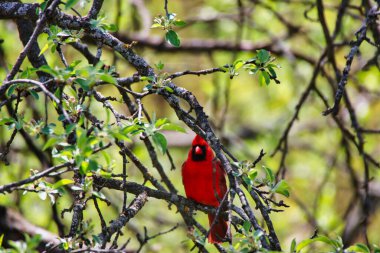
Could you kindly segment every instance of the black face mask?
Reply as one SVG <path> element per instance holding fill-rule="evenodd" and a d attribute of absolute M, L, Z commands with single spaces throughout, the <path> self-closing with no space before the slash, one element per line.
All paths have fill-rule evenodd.
<path fill-rule="evenodd" d="M 204 161 L 206 158 L 206 146 L 203 146 L 197 145 L 192 147 L 192 160 L 195 161 Z M 198 155 L 195 151 L 196 147 L 197 147 L 201 148 L 202 152 L 199 154 Z"/>

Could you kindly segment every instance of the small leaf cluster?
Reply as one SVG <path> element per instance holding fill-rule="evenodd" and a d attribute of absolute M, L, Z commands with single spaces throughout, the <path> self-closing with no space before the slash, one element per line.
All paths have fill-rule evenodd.
<path fill-rule="evenodd" d="M 155 65 L 155 66 L 159 72 L 156 76 L 145 76 L 140 78 L 141 81 L 148 81 L 148 83 L 144 88 L 144 90 L 149 91 L 158 91 L 158 88 L 164 88 L 167 92 L 172 93 L 173 93 L 173 89 L 167 85 L 171 82 L 171 80 L 168 73 L 162 71 L 164 67 L 164 63 L 160 62 L 156 64 Z"/>
<path fill-rule="evenodd" d="M 68 179 L 62 179 L 53 184 L 45 181 L 39 180 L 32 183 L 34 184 L 27 185 L 25 189 L 24 190 L 23 195 L 27 195 L 30 191 L 37 192 L 38 196 L 41 200 L 45 200 L 48 196 L 52 205 L 56 202 L 56 198 L 61 196 L 65 193 L 64 192 L 63 186 L 71 184 L 75 183 L 73 182 L 75 181 Z"/>
<path fill-rule="evenodd" d="M 36 253 L 40 252 L 37 249 L 38 245 L 40 244 L 42 240 L 42 236 L 38 234 L 31 237 L 27 234 L 25 233 L 24 235 L 25 239 L 16 241 L 8 240 L 7 243 L 9 244 L 11 248 L 5 249 L 2 245 L 4 234 L 0 235 L 0 252 L 5 253 Z"/>
<path fill-rule="evenodd" d="M 22 79 L 27 78 L 33 78 L 38 71 L 46 73 L 52 76 L 56 82 L 60 83 L 69 84 L 78 84 L 84 91 L 88 91 L 92 89 L 97 82 L 101 82 L 113 84 L 117 84 L 116 75 L 116 70 L 114 66 L 109 66 L 100 61 L 94 66 L 93 65 L 79 66 L 81 62 L 80 60 L 76 60 L 71 63 L 68 67 L 62 68 L 53 68 L 48 65 L 44 65 L 38 68 L 28 68 L 20 73 L 19 73 L 17 77 Z M 9 97 L 17 92 L 28 91 L 36 100 L 40 96 L 37 94 L 36 89 L 32 84 L 20 83 L 15 83 L 8 88 L 6 95 Z M 60 89 L 55 92 L 56 97 L 59 97 Z"/>
<path fill-rule="evenodd" d="M 74 7 L 80 0 L 69 0 L 65 1 L 64 6 L 65 4 L 65 10 L 67 10 Z M 47 5 L 47 3 L 50 1 L 48 0 L 44 0 L 39 6 L 39 8 L 37 8 L 36 13 L 37 15 L 46 9 Z"/>
<path fill-rule="evenodd" d="M 267 252 L 269 251 L 263 248 L 262 249 L 261 238 L 264 234 L 264 232 L 263 231 L 255 230 L 253 229 L 252 225 L 249 221 L 245 221 L 242 225 L 237 225 L 237 233 L 234 234 L 234 243 L 230 247 L 227 252 L 234 253 L 238 253 L 261 252 Z"/>
<path fill-rule="evenodd" d="M 91 28 L 96 28 L 104 32 L 115 32 L 119 29 L 118 28 L 116 24 L 110 24 L 106 22 L 106 16 L 102 13 L 96 18 L 98 19 L 92 19 L 90 20 L 90 24 Z"/>
<path fill-rule="evenodd" d="M 151 136 L 154 143 L 159 150 L 164 154 L 166 153 L 167 149 L 167 142 L 166 138 L 160 131 L 164 130 L 171 131 L 175 131 L 185 133 L 185 129 L 178 125 L 172 123 L 166 118 L 155 119 L 155 115 L 153 115 L 153 118 L 151 123 L 146 123 L 141 126 L 143 131 L 149 136 Z"/>
<path fill-rule="evenodd" d="M 290 188 L 287 182 L 283 180 L 276 182 L 275 177 L 272 170 L 266 166 L 262 166 L 262 171 L 264 172 L 264 176 L 259 177 L 259 171 L 253 167 L 253 163 L 248 161 L 241 161 L 243 162 L 238 162 L 234 164 L 237 168 L 239 168 L 238 172 L 234 172 L 234 176 L 241 178 L 247 186 L 251 189 L 255 187 L 259 187 L 266 186 L 269 188 L 271 193 L 277 193 L 282 195 L 286 197 L 290 197 Z"/>
<path fill-rule="evenodd" d="M 179 47 L 181 42 L 179 37 L 177 33 L 173 30 L 173 27 L 182 27 L 186 25 L 186 24 L 187 23 L 182 20 L 176 18 L 176 14 L 174 13 L 168 13 L 168 15 L 166 16 L 159 15 L 159 16 L 154 18 L 153 24 L 150 28 L 161 28 L 166 31 L 165 38 L 166 41 L 170 44 L 175 47 Z"/>
<path fill-rule="evenodd" d="M 380 248 L 376 245 L 372 245 L 372 252 L 367 245 L 361 243 L 357 243 L 353 245 L 346 248 L 344 247 L 343 243 L 342 238 L 338 236 L 336 239 L 332 239 L 324 235 L 317 235 L 317 236 L 301 241 L 297 246 L 297 244 L 295 239 L 293 239 L 291 244 L 290 251 L 292 253 L 299 253 L 307 247 L 318 242 L 328 246 L 332 249 L 328 252 L 347 253 L 372 253 L 370 252 L 376 253 L 380 253 Z"/>
<path fill-rule="evenodd" d="M 257 51 L 257 56 L 247 61 L 244 61 L 240 59 L 237 60 L 232 64 L 221 67 L 221 69 L 228 73 L 231 79 L 239 75 L 238 71 L 242 68 L 246 69 L 250 75 L 258 75 L 260 85 L 264 84 L 269 85 L 272 79 L 275 83 L 279 84 L 281 82 L 277 79 L 277 75 L 274 68 L 279 68 L 279 65 L 274 64 L 275 58 L 270 55 L 270 52 L 264 49 L 262 49 Z"/>
<path fill-rule="evenodd" d="M 53 53 L 56 51 L 57 47 L 63 45 L 74 42 L 79 42 L 83 35 L 83 31 L 82 29 L 77 31 L 75 30 L 62 29 L 59 27 L 55 25 L 51 25 L 49 28 L 47 42 L 41 50 L 40 55 L 41 55 L 45 52 L 50 48 L 51 53 Z"/>
<path fill-rule="evenodd" d="M 83 244 L 84 245 L 88 247 L 94 247 L 99 246 L 100 242 L 100 240 L 98 236 L 94 234 L 94 225 L 91 220 L 86 220 L 81 223 L 80 229 L 78 228 L 74 237 L 71 237 L 59 238 L 60 241 L 59 248 L 66 251 L 72 251 L 70 250 L 81 248 Z"/>
<path fill-rule="evenodd" d="M 193 242 L 194 241 L 199 244 L 205 246 L 206 244 L 206 236 L 202 235 L 204 234 L 196 228 L 189 233 L 190 240 L 191 238 Z"/>

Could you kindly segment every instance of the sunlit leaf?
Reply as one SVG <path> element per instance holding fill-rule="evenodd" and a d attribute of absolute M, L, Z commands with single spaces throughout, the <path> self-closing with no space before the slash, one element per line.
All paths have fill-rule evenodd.
<path fill-rule="evenodd" d="M 371 252 L 369 248 L 364 244 L 360 243 L 358 243 L 346 249 L 347 252 L 364 253 L 369 253 Z"/>
<path fill-rule="evenodd" d="M 263 166 L 263 168 L 266 174 L 266 179 L 271 183 L 273 183 L 275 178 L 273 173 L 271 169 L 265 166 Z"/>
<path fill-rule="evenodd" d="M 65 185 L 72 184 L 74 183 L 74 181 L 70 179 L 62 179 L 57 182 L 53 184 L 52 188 L 55 189 L 56 189 Z"/>
<path fill-rule="evenodd" d="M 168 123 L 164 124 L 161 128 L 163 130 L 177 131 L 178 132 L 186 133 L 186 130 L 180 126 L 172 123 Z"/>
<path fill-rule="evenodd" d="M 92 194 L 94 196 L 100 199 L 105 200 L 107 199 L 105 195 L 102 193 L 97 191 L 93 191 Z"/>
<path fill-rule="evenodd" d="M 329 245 L 333 246 L 334 244 L 331 239 L 325 236 L 318 236 L 316 237 L 311 239 L 307 239 L 302 241 L 297 245 L 296 250 L 297 253 L 301 251 L 302 249 L 315 242 L 322 242 Z"/>
<path fill-rule="evenodd" d="M 289 190 L 290 188 L 288 184 L 285 180 L 282 180 L 279 182 L 273 187 L 272 192 L 275 192 L 283 195 L 287 197 L 291 196 L 290 195 Z"/>
<path fill-rule="evenodd" d="M 186 25 L 186 22 L 182 20 L 175 20 L 173 23 L 174 25 L 178 27 L 182 27 Z"/>
<path fill-rule="evenodd" d="M 109 74 L 103 74 L 99 77 L 102 81 L 113 84 L 117 84 L 117 82 L 116 78 L 115 78 Z"/>

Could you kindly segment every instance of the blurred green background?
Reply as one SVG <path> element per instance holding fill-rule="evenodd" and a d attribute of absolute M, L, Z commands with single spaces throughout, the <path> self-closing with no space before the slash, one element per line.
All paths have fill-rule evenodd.
<path fill-rule="evenodd" d="M 277 70 L 279 85 L 260 86 L 257 77 L 240 70 L 240 75 L 230 80 L 228 74 L 220 73 L 204 76 L 186 76 L 173 80 L 176 85 L 184 87 L 194 93 L 203 106 L 215 127 L 217 134 L 232 153 L 241 160 L 255 160 L 262 148 L 267 154 L 258 166 L 265 165 L 277 172 L 280 165 L 281 153 L 271 156 L 295 111 L 295 107 L 310 81 L 315 66 L 296 57 L 294 51 L 317 62 L 326 44 L 320 23 L 313 20 L 318 18 L 316 8 L 310 8 L 310 1 L 242 1 L 246 13 L 243 26 L 238 23 L 240 15 L 235 1 L 219 0 L 169 1 L 169 10 L 188 23 L 184 28 L 176 29 L 183 44 L 196 40 L 209 42 L 224 41 L 235 43 L 238 30 L 242 32 L 242 42 L 257 45 L 267 43 L 283 52 L 275 56 L 281 68 Z M 348 211 L 351 198 L 355 193 L 348 173 L 345 153 L 342 143 L 342 133 L 330 116 L 326 117 L 321 114 L 327 108 L 313 91 L 303 106 L 289 134 L 288 151 L 285 163 L 287 169 L 285 177 L 291 187 L 291 197 L 284 200 L 290 207 L 279 213 L 272 213 L 271 217 L 284 249 L 288 249 L 293 238 L 299 241 L 311 237 L 318 226 L 320 232 L 334 238 L 342 235 L 348 219 L 345 215 Z M 132 238 L 128 248 L 139 247 L 134 234 L 143 232 L 143 226 L 147 227 L 150 235 L 169 229 L 177 223 L 181 224 L 180 228 L 153 240 L 144 248 L 143 252 L 187 252 L 192 244 L 186 236 L 186 228 L 174 206 L 168 211 L 168 203 L 150 198 L 145 207 L 127 226 L 123 232 L 125 238 Z M 361 70 L 365 62 L 373 56 L 375 48 L 364 41 L 359 54 L 354 60 L 347 89 L 360 124 L 363 128 L 378 129 L 380 125 L 379 70 L 376 66 Z M 157 50 L 138 42 L 134 50 L 152 65 L 161 62 L 165 64 L 164 71 L 170 73 L 187 70 L 198 70 L 221 66 L 237 59 L 247 60 L 255 56 L 256 51 L 212 50 L 200 50 L 175 51 Z M 134 38 L 138 35 L 144 40 L 164 38 L 164 30 L 149 28 L 154 17 L 165 14 L 163 1 L 121 1 L 121 12 L 118 35 Z M 49 199 L 42 201 L 33 192 L 23 196 L 22 191 L 0 196 L 0 204 L 14 207 L 33 223 L 57 233 L 56 227 L 52 219 Z M 41 170 L 41 165 L 28 148 L 21 136 L 17 135 L 8 158 L 10 162 L 9 167 L 0 162 L 0 184 L 5 184 L 30 176 L 30 169 Z M 167 157 L 160 154 L 160 160 L 180 194 L 185 195 L 181 180 L 181 164 L 186 158 L 193 134 L 188 128 L 188 134 L 176 133 L 167 133 L 170 151 L 176 165 L 176 170 L 171 170 Z M 4 40 L 1 46 L 6 64 L 14 64 L 22 47 L 14 21 L 0 20 L 0 38 Z M 177 119 L 173 111 L 159 96 L 151 95 L 142 100 L 146 110 L 160 117 L 167 117 L 174 123 L 186 126 Z M 358 12 L 352 8 L 344 18 L 341 31 L 336 40 L 346 42 L 355 38 L 355 32 L 361 25 Z M 124 60 L 110 50 L 103 50 L 102 60 L 105 64 L 114 65 L 122 78 L 137 72 Z M 114 191 L 103 191 L 115 206 L 107 207 L 104 203 L 100 204 L 107 222 L 117 217 L 122 201 L 122 194 Z M 43 115 L 44 109 L 44 99 L 34 100 L 30 96 L 27 103 L 23 100 L 19 111 L 23 113 L 25 121 L 38 120 L 30 108 L 30 104 Z M 380 157 L 380 134 L 365 135 L 365 151 L 376 159 Z M 380 224 L 379 211 L 374 207 L 375 212 L 369 219 L 369 238 L 372 243 L 379 243 L 378 228 Z M 326 9 L 325 15 L 330 31 L 334 31 L 338 1 L 324 1 Z M 108 23 L 117 23 L 116 0 L 108 0 L 102 10 Z M 334 94 L 326 78 L 320 75 L 315 83 L 332 106 Z M 355 147 L 350 143 L 353 168 L 362 181 L 364 173 L 363 163 Z M 100 232 L 98 217 L 94 206 L 89 203 L 84 219 L 90 221 L 96 231 Z M 336 49 L 336 59 L 338 66 L 342 71 L 350 46 L 345 45 Z M 63 51 L 69 63 L 80 58 L 86 65 L 86 60 L 70 46 L 63 46 Z M 146 151 L 136 139 L 135 153 L 148 167 L 152 167 Z M 115 162 L 114 173 L 121 173 L 121 158 L 116 147 L 107 151 Z M 135 166 L 128 164 L 128 180 L 142 183 L 143 179 Z M 90 110 L 101 118 L 106 119 L 107 115 L 103 106 L 95 101 L 90 104 Z M 339 118 L 349 130 L 353 132 L 348 112 L 342 103 Z M 48 51 L 44 54 L 50 66 L 64 67 L 57 55 Z M 287 29 L 275 13 L 301 29 L 290 36 Z M 0 126 L 0 141 L 4 146 L 12 132 L 5 126 Z M 59 211 L 71 205 L 69 196 L 64 196 L 57 201 Z M 84 16 L 91 5 L 84 1 L 80 1 L 75 9 Z M 371 184 L 378 185 L 379 170 L 370 165 Z M 97 88 L 104 96 L 116 94 L 114 88 L 110 85 Z M 49 108 L 49 122 L 57 123 L 57 128 L 61 127 L 53 108 Z M 128 110 L 120 101 L 111 102 L 119 112 L 128 114 Z M 198 213 L 197 220 L 207 226 L 208 222 L 205 214 Z M 10 66 L 0 68 L 0 79 L 3 81 Z M 146 83 L 142 82 L 133 85 L 134 90 L 141 92 Z M 46 33 L 39 36 L 40 48 L 46 43 Z M 69 226 L 72 214 L 65 213 L 64 223 Z M 0 118 L 9 116 L 4 106 L 0 112 Z M 145 10 L 140 8 L 138 4 L 144 4 L 148 16 L 140 17 Z M 34 140 L 41 148 L 44 144 L 44 139 Z M 325 70 L 332 75 L 331 65 L 325 65 Z M 361 1 L 351 1 L 351 5 L 360 5 Z M 91 45 L 90 49 L 95 54 L 97 46 Z M 359 236 L 354 241 L 363 242 L 363 238 Z M 30 62 L 24 61 L 23 68 L 29 66 Z M 104 158 L 99 153 L 99 162 Z"/>

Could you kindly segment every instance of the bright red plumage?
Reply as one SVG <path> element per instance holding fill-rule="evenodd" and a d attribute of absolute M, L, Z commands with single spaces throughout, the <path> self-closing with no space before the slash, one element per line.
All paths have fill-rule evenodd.
<path fill-rule="evenodd" d="M 224 170 L 220 167 L 220 162 L 215 160 L 215 157 L 212 150 L 206 141 L 197 135 L 194 139 L 187 159 L 182 166 L 182 175 L 183 183 L 187 197 L 199 203 L 216 207 L 219 207 L 221 201 L 226 193 L 227 189 Z M 220 217 L 219 217 L 217 222 L 210 231 L 209 242 L 214 243 L 220 243 L 226 238 L 228 226 L 227 221 Z M 213 214 L 208 214 L 210 227 L 215 217 Z"/>

